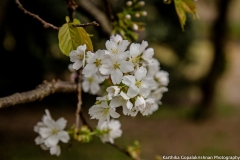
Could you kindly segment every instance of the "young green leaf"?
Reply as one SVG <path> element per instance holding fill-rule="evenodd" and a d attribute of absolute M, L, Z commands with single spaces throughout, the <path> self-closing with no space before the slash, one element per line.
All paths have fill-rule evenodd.
<path fill-rule="evenodd" d="M 186 21 L 186 13 L 191 13 L 193 16 L 194 19 L 196 15 L 197 18 L 198 16 L 196 12 L 196 6 L 194 2 L 192 1 L 194 0 L 174 0 L 175 8 L 178 15 L 179 19 L 182 29 L 183 30 L 184 30 L 184 26 Z"/>
<path fill-rule="evenodd" d="M 83 44 L 87 44 L 86 45 L 87 50 L 93 51 L 93 47 L 92 42 L 90 38 L 88 33 L 86 32 L 84 28 L 80 27 L 77 28 L 80 36 L 80 40 L 81 42 L 79 43 Z"/>
<path fill-rule="evenodd" d="M 76 49 L 80 44 L 81 46 L 81 39 L 78 30 L 73 24 L 74 23 L 65 23 L 60 29 L 58 34 L 59 44 L 60 50 L 67 56 L 69 56 L 69 54 L 72 50 L 76 50 Z"/>
<path fill-rule="evenodd" d="M 64 24 L 60 29 L 58 34 L 59 44 L 60 50 L 67 56 L 69 56 L 69 54 L 72 50 L 76 50 L 76 49 L 79 45 L 83 45 L 86 44 L 87 48 L 87 50 L 89 50 L 93 51 L 93 47 L 92 42 L 90 38 L 88 33 L 81 27 L 77 27 L 75 26 L 80 24 L 80 21 L 76 19 L 73 20 L 73 22 L 70 22 L 70 20 L 68 16 L 66 18 L 67 23 Z"/>

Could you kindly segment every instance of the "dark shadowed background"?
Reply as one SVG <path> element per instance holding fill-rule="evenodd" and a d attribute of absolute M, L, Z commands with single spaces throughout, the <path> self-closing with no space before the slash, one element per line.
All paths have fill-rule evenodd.
<path fill-rule="evenodd" d="M 240 146 L 239 136 L 240 132 L 240 107 L 240 22 L 240 2 L 236 0 L 196 0 L 197 11 L 200 18 L 193 20 L 189 14 L 184 33 L 181 29 L 173 3 L 169 5 L 164 4 L 161 0 L 148 0 L 144 8 L 148 12 L 148 16 L 141 19 L 146 25 L 146 30 L 139 33 L 139 41 L 147 40 L 150 47 L 154 48 L 155 56 L 161 62 L 161 69 L 169 72 L 169 91 L 164 94 L 159 110 L 149 117 L 138 116 L 134 118 L 121 116 L 123 136 L 115 141 L 122 146 L 126 146 L 138 140 L 141 145 L 143 159 L 153 159 L 157 155 L 238 155 Z M 45 29 L 40 22 L 25 14 L 17 6 L 14 1 L 0 0 L 0 97 L 8 96 L 16 92 L 22 92 L 34 89 L 45 80 L 59 79 L 64 80 L 70 80 L 70 71 L 68 70 L 69 58 L 62 54 L 58 46 L 57 30 Z M 77 101 L 77 94 L 56 94 L 37 102 L 0 109 L 0 160 L 77 159 L 127 159 L 127 157 L 110 146 L 101 143 L 98 138 L 94 138 L 92 143 L 86 144 L 72 142 L 72 146 L 62 144 L 62 155 L 58 157 L 52 156 L 34 143 L 34 138 L 38 135 L 33 130 L 33 126 L 40 121 L 45 109 L 48 108 L 52 114 L 53 118 L 65 117 L 68 121 L 68 128 L 75 122 L 75 109 Z M 64 17 L 68 15 L 65 0 L 38 0 L 34 1 L 20 0 L 26 9 L 38 15 L 46 21 L 59 27 L 66 22 Z M 101 27 L 90 26 L 85 29 L 94 36 L 92 38 L 94 49 L 105 49 L 105 42 L 109 37 Z M 96 19 L 79 6 L 76 16 L 83 24 Z M 88 108 L 95 102 L 95 97 L 84 93 L 83 98 L 83 108 L 87 117 Z M 124 0 L 111 0 L 114 12 L 120 11 L 124 4 Z M 92 1 L 93 4 L 103 12 L 105 11 L 102 1 Z M 97 121 L 89 120 L 91 124 L 95 125 Z"/>

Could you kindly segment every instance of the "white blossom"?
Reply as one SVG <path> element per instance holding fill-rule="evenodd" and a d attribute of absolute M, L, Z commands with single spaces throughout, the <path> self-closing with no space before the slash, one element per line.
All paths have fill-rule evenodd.
<path fill-rule="evenodd" d="M 141 112 L 143 116 L 150 115 L 155 111 L 158 109 L 158 105 L 155 101 L 154 99 L 147 98 L 145 102 L 146 102 L 146 106 Z"/>
<path fill-rule="evenodd" d="M 147 72 L 146 68 L 142 67 L 138 68 L 135 73 L 134 75 L 136 76 L 128 75 L 123 77 L 122 83 L 123 83 L 129 87 L 127 94 L 132 98 L 139 94 L 145 97 L 147 97 L 150 93 L 150 89 L 148 88 L 153 87 L 151 86 L 155 84 L 154 83 L 153 79 L 146 77 Z"/>
<path fill-rule="evenodd" d="M 87 64 L 84 68 L 82 72 L 86 77 L 89 77 L 93 75 L 94 74 L 96 74 L 102 82 L 106 77 L 107 79 L 107 76 L 102 75 L 99 71 L 99 69 L 102 65 L 103 61 L 104 63 L 105 57 L 105 51 L 103 50 L 97 50 L 95 54 L 89 51 L 87 53 Z"/>
<path fill-rule="evenodd" d="M 100 68 L 100 70 L 101 74 L 106 75 L 111 75 L 111 79 L 113 83 L 114 84 L 118 84 L 122 81 L 123 73 L 127 73 L 132 71 L 134 70 L 133 66 L 134 67 L 132 63 L 128 61 L 126 61 L 127 56 L 123 54 L 118 54 L 116 55 L 108 55 L 106 58 L 105 62 Z"/>
<path fill-rule="evenodd" d="M 103 122 L 99 127 L 98 125 L 98 129 L 103 131 L 105 132 L 104 134 L 100 136 L 100 138 L 104 144 L 106 142 L 114 143 L 114 139 L 120 137 L 122 134 L 122 130 L 120 129 L 121 125 L 119 121 L 115 120 L 110 120 L 108 123 L 107 121 Z"/>
<path fill-rule="evenodd" d="M 89 113 L 91 117 L 91 119 L 97 119 L 99 120 L 98 125 L 100 125 L 105 121 L 109 122 L 110 121 L 110 117 L 114 118 L 118 118 L 120 115 L 116 112 L 116 108 L 115 107 L 111 107 L 106 101 L 104 101 L 100 104 L 98 104 L 93 106 L 89 109 Z"/>
<path fill-rule="evenodd" d="M 72 62 L 74 62 L 73 67 L 73 69 L 77 70 L 81 68 L 82 67 L 84 67 L 85 63 L 85 56 L 86 44 L 83 45 L 79 46 L 78 46 L 76 50 L 71 51 L 69 55 L 71 63 Z"/>
<path fill-rule="evenodd" d="M 154 52 L 152 48 L 147 48 L 149 49 L 145 50 L 148 45 L 148 42 L 144 41 L 143 40 L 141 44 L 136 43 L 132 43 L 130 46 L 130 54 L 132 63 L 136 66 L 139 66 L 139 63 L 143 61 L 146 63 L 149 63 L 151 60 L 154 54 Z"/>
<path fill-rule="evenodd" d="M 147 73 L 147 77 L 153 77 L 160 69 L 160 64 L 158 60 L 154 58 L 152 58 L 147 65 L 148 72 Z"/>
<path fill-rule="evenodd" d="M 126 54 L 125 50 L 126 50 L 130 42 L 127 40 L 123 40 L 121 36 L 118 34 L 114 36 L 113 34 L 110 38 L 111 39 L 107 41 L 105 45 L 106 45 L 107 50 L 107 54 Z"/>
<path fill-rule="evenodd" d="M 113 97 L 118 95 L 120 91 L 120 88 L 117 86 L 111 86 L 107 88 L 106 91 L 108 92 L 108 96 Z"/>
<path fill-rule="evenodd" d="M 142 111 L 144 110 L 146 106 L 146 102 L 144 98 L 141 96 L 137 96 L 135 103 L 135 106 L 133 106 L 137 109 L 135 110 Z"/>
<path fill-rule="evenodd" d="M 96 94 L 100 89 L 100 85 L 98 85 L 102 82 L 96 74 L 94 74 L 88 77 L 85 77 L 83 78 L 82 87 L 85 93 L 86 92 L 90 92 L 92 94 Z"/>
<path fill-rule="evenodd" d="M 168 72 L 164 71 L 160 70 L 162 71 L 157 72 L 157 74 L 155 76 L 156 81 L 160 84 L 159 85 L 163 86 L 167 86 L 169 82 L 169 77 L 167 76 L 169 76 Z"/>
<path fill-rule="evenodd" d="M 36 144 L 41 146 L 44 149 L 50 149 L 50 153 L 53 155 L 55 155 L 59 156 L 61 152 L 60 148 L 59 144 L 58 146 L 59 141 L 66 143 L 68 142 L 70 138 L 67 132 L 63 130 L 66 126 L 67 121 L 63 118 L 60 118 L 56 121 L 53 120 L 48 110 L 45 110 L 46 114 L 46 115 L 43 116 L 42 121 L 43 122 L 38 122 L 36 126 L 34 126 L 34 131 L 38 133 L 39 133 L 39 135 L 35 140 Z"/>
<path fill-rule="evenodd" d="M 152 91 L 148 97 L 149 98 L 155 99 L 155 101 L 159 103 L 160 104 L 161 104 L 160 100 L 162 99 L 163 93 L 168 91 L 169 90 L 165 87 L 161 87 L 156 90 L 153 91 L 153 93 Z"/>
<path fill-rule="evenodd" d="M 116 96 L 111 100 L 110 105 L 113 107 L 117 107 L 122 106 L 123 108 L 123 114 L 126 115 L 134 115 L 135 111 L 134 113 L 131 111 L 133 107 L 133 105 L 131 101 L 130 102 L 130 97 L 125 93 L 122 91 L 121 91 L 120 95 Z"/>

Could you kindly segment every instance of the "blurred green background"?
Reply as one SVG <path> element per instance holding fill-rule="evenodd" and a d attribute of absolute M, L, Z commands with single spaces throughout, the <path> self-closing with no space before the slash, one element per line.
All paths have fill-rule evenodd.
<path fill-rule="evenodd" d="M 189 14 L 184 33 L 181 29 L 173 3 L 169 5 L 164 4 L 161 0 L 147 0 L 144 8 L 149 16 L 139 19 L 146 23 L 146 30 L 139 32 L 139 42 L 147 40 L 150 47 L 154 48 L 155 56 L 161 62 L 161 69 L 169 72 L 170 83 L 168 92 L 164 94 L 162 101 L 163 103 L 155 113 L 148 117 L 138 116 L 134 118 L 124 116 L 120 117 L 123 133 L 122 137 L 115 141 L 122 146 L 126 146 L 138 140 L 141 145 L 143 159 L 153 159 L 157 155 L 238 155 L 240 146 L 239 136 L 240 132 L 239 122 L 240 88 L 240 11 L 240 0 L 234 0 L 200 0 L 196 1 L 197 11 L 200 18 L 193 20 Z M 25 14 L 19 9 L 13 0 L 0 0 L 0 9 L 0 97 L 8 96 L 16 92 L 23 92 L 33 89 L 45 80 L 59 79 L 64 80 L 70 80 L 70 71 L 68 70 L 69 58 L 61 53 L 58 46 L 57 31 L 45 29 L 40 22 Z M 45 109 L 48 108 L 54 118 L 65 117 L 68 121 L 68 128 L 75 122 L 75 108 L 78 97 L 74 94 L 56 94 L 37 102 L 0 109 L 0 160 L 57 159 L 82 159 L 86 160 L 101 159 L 128 159 L 127 157 L 110 146 L 102 144 L 97 137 L 90 144 L 84 144 L 73 142 L 71 147 L 65 144 L 62 145 L 62 153 L 60 157 L 51 156 L 48 152 L 35 145 L 34 138 L 38 135 L 33 132 L 33 126 L 40 121 Z M 20 0 L 26 9 L 38 15 L 46 21 L 60 27 L 65 22 L 65 18 L 68 14 L 65 1 L 48 0 L 38 0 L 34 1 Z M 95 50 L 105 48 L 105 42 L 109 37 L 101 27 L 91 27 L 85 28 L 89 33 L 94 35 L 92 39 Z M 76 16 L 83 24 L 96 19 L 79 6 Z M 95 101 L 95 97 L 84 93 L 83 107 L 87 116 L 87 110 Z M 110 0 L 114 12 L 119 12 L 127 1 L 121 0 Z M 104 13 L 106 9 L 101 1 L 90 0 L 92 4 Z M 89 120 L 91 124 L 95 125 L 97 121 Z"/>

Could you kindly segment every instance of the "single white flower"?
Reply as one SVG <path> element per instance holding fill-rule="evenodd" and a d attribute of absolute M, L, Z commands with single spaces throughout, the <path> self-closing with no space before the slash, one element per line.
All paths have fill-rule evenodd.
<path fill-rule="evenodd" d="M 63 130 L 66 126 L 67 121 L 63 118 L 60 118 L 56 121 L 53 120 L 51 116 L 49 111 L 46 108 L 45 113 L 46 111 L 46 115 L 43 116 L 42 121 L 43 122 L 38 122 L 34 129 L 35 132 L 39 133 L 40 137 L 39 135 L 35 140 L 36 144 L 41 146 L 44 149 L 50 149 L 50 153 L 56 155 L 60 155 L 61 151 L 59 145 L 58 147 L 58 142 L 61 141 L 65 143 L 67 143 L 68 142 L 70 138 L 67 132 Z"/>
<path fill-rule="evenodd" d="M 108 92 L 108 96 L 113 97 L 117 96 L 119 94 L 120 90 L 121 89 L 117 86 L 111 86 L 107 88 L 106 91 Z"/>
<path fill-rule="evenodd" d="M 143 116 L 150 115 L 155 111 L 158 110 L 158 104 L 154 101 L 156 100 L 152 99 L 148 98 L 147 100 L 146 98 L 146 106 L 141 112 Z"/>
<path fill-rule="evenodd" d="M 154 58 L 152 58 L 147 65 L 147 71 L 148 69 L 147 76 L 148 77 L 153 77 L 160 69 L 160 64 L 158 60 Z"/>
<path fill-rule="evenodd" d="M 157 83 L 161 86 L 167 86 L 169 82 L 169 76 L 168 72 L 164 71 L 160 70 L 162 71 L 157 72 L 156 76 L 155 74 L 155 79 Z"/>
<path fill-rule="evenodd" d="M 126 50 L 130 42 L 127 40 L 123 40 L 121 36 L 117 34 L 116 36 L 113 35 L 109 38 L 111 39 L 107 41 L 105 45 L 106 45 L 107 50 L 107 54 L 126 54 L 125 50 Z"/>
<path fill-rule="evenodd" d="M 152 48 L 148 48 L 147 50 L 144 49 L 148 46 L 148 42 L 144 41 L 143 40 L 141 44 L 136 43 L 132 43 L 130 46 L 130 54 L 132 63 L 136 66 L 139 66 L 139 63 L 145 61 L 147 63 L 149 63 L 151 60 L 154 54 L 154 52 Z"/>
<path fill-rule="evenodd" d="M 98 85 L 102 82 L 96 74 L 94 74 L 88 77 L 86 77 L 84 76 L 82 84 L 82 89 L 83 87 L 84 92 L 90 92 L 92 94 L 96 94 L 100 89 L 100 85 Z"/>
<path fill-rule="evenodd" d="M 111 75 L 111 79 L 113 83 L 114 84 L 118 84 L 122 81 L 123 73 L 127 73 L 132 71 L 134 70 L 134 66 L 131 62 L 127 61 L 126 60 L 127 56 L 123 54 L 119 54 L 117 55 L 108 55 L 105 62 L 100 68 L 100 70 L 101 74 L 106 75 Z"/>
<path fill-rule="evenodd" d="M 137 109 L 135 110 L 142 111 L 144 110 L 146 106 L 146 102 L 144 98 L 141 96 L 137 96 L 137 98 L 135 102 L 135 106 L 133 106 Z"/>
<path fill-rule="evenodd" d="M 70 138 L 67 132 L 63 130 L 66 126 L 66 122 L 67 122 L 64 118 L 60 118 L 56 121 L 52 120 L 48 120 L 48 119 L 43 123 L 47 126 L 46 127 L 42 127 L 39 129 L 39 133 L 42 138 L 44 138 L 45 142 L 43 143 L 47 146 L 56 146 L 60 140 L 61 141 L 65 143 L 67 143 L 68 142 Z"/>
<path fill-rule="evenodd" d="M 149 98 L 151 98 L 155 100 L 155 102 L 158 102 L 158 104 L 161 104 L 161 101 L 160 100 L 162 99 L 163 93 L 168 91 L 168 88 L 164 87 L 161 87 L 151 93 L 150 94 L 148 97 Z"/>
<path fill-rule="evenodd" d="M 121 125 L 119 121 L 115 120 L 110 120 L 108 123 L 107 121 L 103 122 L 99 127 L 98 125 L 98 129 L 104 131 L 102 132 L 106 132 L 104 134 L 100 136 L 100 138 L 104 144 L 106 142 L 114 143 L 114 139 L 120 137 L 122 134 L 122 130 L 120 129 Z"/>
<path fill-rule="evenodd" d="M 73 69 L 77 70 L 81 68 L 82 67 L 84 67 L 85 63 L 85 56 L 86 44 L 83 45 L 79 46 L 78 46 L 76 50 L 71 51 L 69 55 L 71 63 L 72 62 L 74 62 L 73 67 Z"/>
<path fill-rule="evenodd" d="M 99 121 L 98 120 L 98 125 L 100 125 L 105 121 L 109 122 L 110 121 L 110 117 L 115 118 L 117 118 L 121 115 L 116 112 L 116 108 L 115 107 L 111 107 L 106 101 L 104 101 L 100 104 L 92 106 L 89 110 L 89 113 L 91 117 L 91 119 L 98 119 Z"/>
<path fill-rule="evenodd" d="M 84 68 L 82 72 L 85 76 L 85 77 L 89 77 L 93 75 L 94 74 L 96 74 L 99 78 L 102 81 L 109 76 L 107 76 L 102 75 L 99 71 L 100 66 L 101 68 L 103 61 L 104 63 L 105 57 L 105 51 L 103 50 L 97 50 L 95 54 L 89 51 L 87 53 L 87 64 Z"/>
<path fill-rule="evenodd" d="M 143 97 L 147 97 L 150 93 L 150 88 L 155 83 L 153 79 L 149 78 L 146 77 L 147 72 L 146 68 L 142 67 L 138 68 L 135 73 L 134 75 L 136 76 L 128 75 L 123 77 L 122 83 L 123 83 L 129 87 L 127 94 L 132 98 L 139 94 L 143 96 Z"/>
<path fill-rule="evenodd" d="M 125 93 L 122 91 L 121 90 L 120 95 L 116 96 L 111 100 L 110 105 L 113 107 L 117 107 L 122 106 L 123 108 L 123 114 L 126 115 L 133 115 L 133 112 L 131 111 L 133 107 L 133 105 L 131 101 L 130 102 L 130 97 Z"/>

